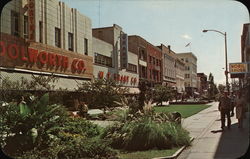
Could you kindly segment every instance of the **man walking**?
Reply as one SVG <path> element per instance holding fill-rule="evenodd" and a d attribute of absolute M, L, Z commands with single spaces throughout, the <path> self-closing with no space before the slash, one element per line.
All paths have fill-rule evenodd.
<path fill-rule="evenodd" d="M 225 127 L 225 116 L 227 116 L 227 126 L 229 130 L 231 125 L 230 113 L 231 107 L 230 108 L 231 104 L 231 101 L 229 97 L 228 96 L 228 92 L 226 91 L 224 91 L 224 95 L 220 98 L 219 102 L 219 106 L 218 108 L 220 112 L 221 118 L 221 127 L 223 131 Z"/>

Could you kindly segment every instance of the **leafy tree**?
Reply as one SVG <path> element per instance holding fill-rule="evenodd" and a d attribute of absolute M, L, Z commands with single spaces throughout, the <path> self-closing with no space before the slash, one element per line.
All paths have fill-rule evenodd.
<path fill-rule="evenodd" d="M 208 94 L 208 98 L 211 99 L 215 99 L 216 95 L 218 94 L 218 90 L 216 84 L 214 82 L 214 78 L 211 72 L 209 75 L 209 83 Z"/>
<path fill-rule="evenodd" d="M 104 112 L 106 109 L 106 108 L 110 108 L 118 106 L 119 105 L 115 102 L 120 102 L 123 95 L 124 94 L 128 91 L 126 88 L 121 87 L 114 82 L 116 81 L 104 79 L 96 79 L 96 80 L 88 82 L 85 82 L 80 85 L 79 86 L 77 90 L 77 91 L 82 93 L 83 97 L 82 95 L 83 100 L 87 103 L 88 107 L 93 108 L 104 108 Z"/>
<path fill-rule="evenodd" d="M 153 101 L 157 103 L 157 105 L 160 104 L 162 105 L 162 102 L 167 101 L 169 101 L 173 96 L 174 95 L 172 90 L 171 87 L 168 87 L 160 85 L 156 85 L 153 90 Z"/>

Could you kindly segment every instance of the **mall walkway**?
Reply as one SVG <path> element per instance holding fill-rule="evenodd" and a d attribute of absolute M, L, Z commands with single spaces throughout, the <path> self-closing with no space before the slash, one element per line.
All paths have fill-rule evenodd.
<path fill-rule="evenodd" d="M 232 124 L 231 126 L 231 130 L 226 129 L 222 133 L 220 126 L 220 117 L 218 109 L 218 102 L 212 102 L 212 106 L 190 117 L 183 120 L 183 127 L 187 129 L 190 133 L 190 136 L 195 138 L 194 139 L 191 146 L 187 148 L 179 155 L 177 159 L 235 159 L 242 156 L 247 150 L 249 143 L 249 113 L 247 113 L 247 119 L 244 120 L 244 127 L 242 130 L 238 129 L 238 125 L 236 117 L 231 117 Z"/>

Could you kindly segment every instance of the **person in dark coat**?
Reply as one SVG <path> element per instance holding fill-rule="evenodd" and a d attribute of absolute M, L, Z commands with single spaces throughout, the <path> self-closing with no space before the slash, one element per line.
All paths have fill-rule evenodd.
<path fill-rule="evenodd" d="M 229 97 L 228 96 L 228 92 L 226 91 L 224 91 L 224 95 L 219 99 L 219 104 L 218 108 L 220 112 L 221 118 L 221 127 L 223 131 L 225 127 L 225 115 L 227 118 L 227 126 L 229 130 L 231 126 L 230 112 L 231 110 L 231 101 Z"/>

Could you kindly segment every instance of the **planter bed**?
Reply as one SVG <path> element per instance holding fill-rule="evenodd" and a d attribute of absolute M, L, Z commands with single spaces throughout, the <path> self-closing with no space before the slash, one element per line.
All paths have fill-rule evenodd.
<path fill-rule="evenodd" d="M 178 105 L 176 104 L 180 105 L 179 104 L 184 105 L 187 104 L 185 105 L 189 105 L 192 104 L 190 105 L 197 104 L 206 104 L 210 102 L 208 101 L 204 101 L 190 102 L 183 101 L 181 102 L 169 102 L 169 104 L 174 105 Z"/>

